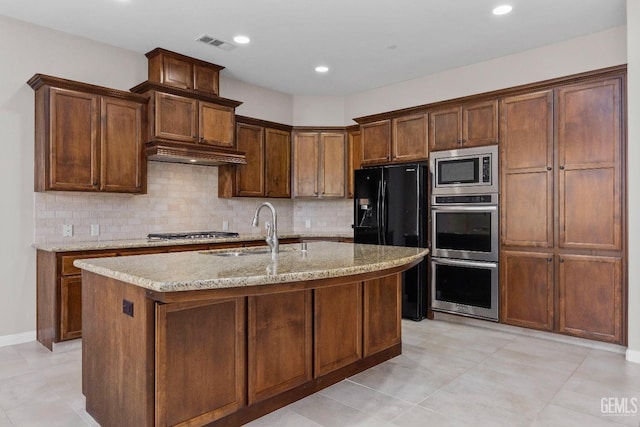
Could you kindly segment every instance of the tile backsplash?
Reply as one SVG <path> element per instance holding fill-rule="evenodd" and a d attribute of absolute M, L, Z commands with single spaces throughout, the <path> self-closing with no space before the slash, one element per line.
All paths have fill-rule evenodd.
<path fill-rule="evenodd" d="M 148 162 L 147 194 L 139 195 L 104 193 L 60 192 L 35 193 L 35 243 L 42 243 L 145 238 L 148 233 L 163 232 L 222 230 L 224 221 L 228 222 L 229 230 L 245 234 L 260 234 L 262 229 L 251 227 L 253 212 L 262 199 L 246 198 L 218 199 L 218 167 L 211 167 L 153 162 Z M 279 230 L 283 232 L 304 233 L 348 233 L 352 231 L 352 200 L 308 201 L 285 199 L 268 199 L 277 209 Z M 65 224 L 73 225 L 73 237 L 62 237 L 62 229 Z M 91 236 L 91 224 L 99 224 L 99 236 Z M 260 218 L 262 224 L 270 219 L 270 214 L 262 210 Z"/>

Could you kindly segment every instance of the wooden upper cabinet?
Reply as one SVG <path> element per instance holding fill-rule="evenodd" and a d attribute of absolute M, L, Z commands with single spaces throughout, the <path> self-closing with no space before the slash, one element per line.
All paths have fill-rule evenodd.
<path fill-rule="evenodd" d="M 197 100 L 182 96 L 159 92 L 154 92 L 155 118 L 155 122 L 154 131 L 150 139 L 156 138 L 174 140 L 189 142 L 196 142 L 198 139 L 198 131 L 197 127 L 198 119 Z"/>
<path fill-rule="evenodd" d="M 622 144 L 621 89 L 621 79 L 610 79 L 602 81 L 590 82 L 561 87 L 556 93 L 557 111 L 559 230 L 559 246 L 565 248 L 576 248 L 610 250 L 620 250 L 622 246 L 622 166 L 621 158 Z"/>
<path fill-rule="evenodd" d="M 171 86 L 187 89 L 193 88 L 193 66 L 187 62 L 182 60 L 170 57 L 164 57 L 162 63 L 162 83 Z"/>
<path fill-rule="evenodd" d="M 622 262 L 620 257 L 601 257 L 574 255 L 560 255 L 559 264 L 559 300 L 558 327 L 560 332 L 587 338 L 616 343 L 622 343 L 622 280 Z"/>
<path fill-rule="evenodd" d="M 199 123 L 199 143 L 231 148 L 234 147 L 234 139 L 235 109 L 230 107 L 202 101 L 198 101 L 199 109 L 199 113 L 198 117 Z"/>
<path fill-rule="evenodd" d="M 245 152 L 247 163 L 246 165 L 236 165 L 236 196 L 264 196 L 264 173 L 265 169 L 264 154 L 264 128 L 242 123 L 236 124 L 237 142 L 237 149 Z"/>
<path fill-rule="evenodd" d="M 550 247 L 554 245 L 553 234 L 553 91 L 545 91 L 535 93 L 504 98 L 501 102 L 501 160 L 501 182 L 501 244 L 506 245 L 542 247 Z"/>
<path fill-rule="evenodd" d="M 265 128 L 265 149 L 264 153 L 265 159 L 265 196 L 270 197 L 287 198 L 291 197 L 291 132 L 268 128 Z"/>
<path fill-rule="evenodd" d="M 554 282 L 553 253 L 502 251 L 500 260 L 502 276 L 500 282 L 501 301 L 500 306 L 501 313 L 500 318 L 503 323 L 524 327 L 548 331 L 552 331 L 554 327 L 553 321 L 554 317 Z"/>
<path fill-rule="evenodd" d="M 435 151 L 459 148 L 461 141 L 461 111 L 459 107 L 453 107 L 434 111 L 429 114 L 429 119 L 430 123 L 429 146 L 430 151 Z"/>
<path fill-rule="evenodd" d="M 234 147 L 234 129 L 235 121 L 234 108 L 209 102 L 201 101 L 189 97 L 155 91 L 153 93 L 155 105 L 155 125 L 149 139 L 162 139 L 198 143 L 230 148 Z"/>
<path fill-rule="evenodd" d="M 354 197 L 354 171 L 361 168 L 362 162 L 362 139 L 360 129 L 352 131 L 348 131 L 347 136 L 347 171 L 348 175 L 347 184 L 347 197 L 352 198 Z"/>
<path fill-rule="evenodd" d="M 108 97 L 101 97 L 101 125 L 100 140 L 101 176 L 100 180 L 103 190 L 111 192 L 139 192 L 143 190 L 146 172 L 146 162 L 142 155 L 144 128 L 143 130 L 144 104 L 136 103 Z"/>
<path fill-rule="evenodd" d="M 97 86 L 37 74 L 28 82 L 36 92 L 35 167 L 34 191 L 62 190 L 67 191 L 93 191 L 141 193 L 145 191 L 145 166 L 142 141 L 146 130 L 146 97 Z"/>
<path fill-rule="evenodd" d="M 198 65 L 194 65 L 193 82 L 193 90 L 199 91 L 217 95 L 219 94 L 219 71 L 210 67 Z"/>
<path fill-rule="evenodd" d="M 377 164 L 389 162 L 391 158 L 391 120 L 383 120 L 361 125 L 362 159 L 362 164 Z"/>
<path fill-rule="evenodd" d="M 497 144 L 498 140 L 498 100 L 490 100 L 466 104 L 458 107 L 450 107 L 432 111 L 429 115 L 430 119 L 429 130 L 429 143 L 430 151 L 448 150 L 459 148 Z"/>
<path fill-rule="evenodd" d="M 159 48 L 156 48 L 146 54 L 148 61 L 148 69 L 149 81 L 155 82 L 167 86 L 189 90 L 193 90 L 217 96 L 219 93 L 219 73 L 225 67 L 203 61 Z"/>
<path fill-rule="evenodd" d="M 428 160 L 428 154 L 427 133 L 428 125 L 427 114 L 419 114 L 403 117 L 395 118 L 392 123 L 393 127 L 391 157 L 392 161 L 397 162 L 413 161 Z"/>
<path fill-rule="evenodd" d="M 341 132 L 305 132 L 294 132 L 293 152 L 294 174 L 293 172 L 294 197 L 313 197 L 340 198 L 345 196 L 346 178 L 346 143 L 345 134 Z"/>
<path fill-rule="evenodd" d="M 341 198 L 345 196 L 345 187 L 346 165 L 345 158 L 346 148 L 345 133 L 321 133 L 320 139 L 321 147 L 321 163 L 319 169 L 319 182 L 321 193 L 321 197 L 330 197 Z"/>
<path fill-rule="evenodd" d="M 100 120 L 98 96 L 88 93 L 70 90 L 51 88 L 50 93 L 50 145 L 42 148 L 50 150 L 48 158 L 50 174 L 46 177 L 48 182 L 39 190 L 74 190 L 95 191 L 99 190 L 99 161 L 98 136 Z"/>

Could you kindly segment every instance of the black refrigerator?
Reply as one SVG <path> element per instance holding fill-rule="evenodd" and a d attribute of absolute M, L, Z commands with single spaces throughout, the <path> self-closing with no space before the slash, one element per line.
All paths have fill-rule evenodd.
<path fill-rule="evenodd" d="M 363 243 L 384 245 L 418 247 L 428 248 L 429 213 L 428 208 L 428 178 L 429 174 L 428 163 L 374 167 L 356 170 L 354 180 L 354 243 Z M 415 320 L 425 319 L 427 312 L 427 267 L 428 263 L 426 259 L 420 264 L 403 273 L 402 306 L 403 317 Z"/>

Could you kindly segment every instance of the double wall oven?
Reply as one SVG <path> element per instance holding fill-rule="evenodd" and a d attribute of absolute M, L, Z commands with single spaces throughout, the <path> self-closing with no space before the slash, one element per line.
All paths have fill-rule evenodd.
<path fill-rule="evenodd" d="M 436 311 L 447 312 L 498 321 L 498 262 L 499 246 L 498 173 L 498 146 L 488 146 L 438 152 L 432 153 L 430 165 L 432 176 L 431 211 L 432 223 L 431 284 L 431 308 Z"/>

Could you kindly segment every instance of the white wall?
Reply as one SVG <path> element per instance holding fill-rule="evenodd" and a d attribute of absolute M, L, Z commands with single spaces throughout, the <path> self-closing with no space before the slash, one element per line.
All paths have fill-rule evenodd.
<path fill-rule="evenodd" d="M 627 113 L 628 121 L 628 181 L 629 253 L 628 316 L 628 342 L 627 359 L 640 364 L 640 225 L 637 221 L 640 216 L 640 192 L 636 189 L 640 187 L 640 169 L 637 165 L 640 161 L 640 0 L 627 0 L 628 80 L 628 109 Z"/>
<path fill-rule="evenodd" d="M 294 109 L 292 96 L 240 81 L 222 75 L 220 78 L 220 96 L 243 102 L 236 110 L 236 114 L 284 124 L 293 125 L 293 111 Z"/>
<path fill-rule="evenodd" d="M 345 123 L 351 124 L 353 118 L 491 91 L 597 69 L 626 63 L 626 27 L 617 27 L 612 29 L 559 43 L 447 71 L 349 96 L 345 102 Z"/>
<path fill-rule="evenodd" d="M 293 96 L 294 108 L 294 126 L 345 126 L 345 98 L 336 96 Z"/>

